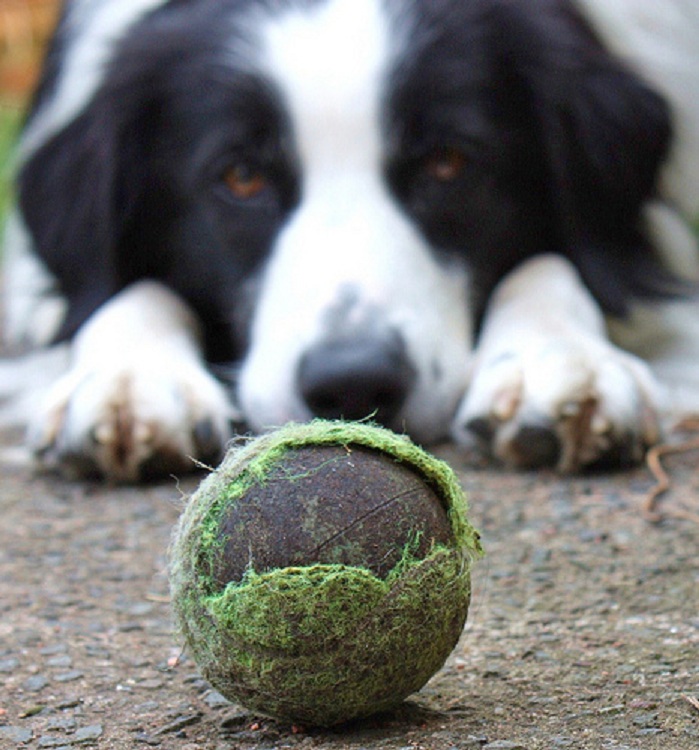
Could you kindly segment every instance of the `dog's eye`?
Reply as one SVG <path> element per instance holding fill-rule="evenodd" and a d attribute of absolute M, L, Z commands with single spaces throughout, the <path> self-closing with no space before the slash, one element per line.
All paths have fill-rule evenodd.
<path fill-rule="evenodd" d="M 429 156 L 425 162 L 424 167 L 426 174 L 431 178 L 439 182 L 447 183 L 456 180 L 462 173 L 466 164 L 466 158 L 463 152 L 453 147 L 446 147 L 436 151 Z"/>
<path fill-rule="evenodd" d="M 267 186 L 267 179 L 263 173 L 257 170 L 251 165 L 241 163 L 231 167 L 224 172 L 224 182 L 233 195 L 240 200 L 248 200 L 260 194 Z"/>

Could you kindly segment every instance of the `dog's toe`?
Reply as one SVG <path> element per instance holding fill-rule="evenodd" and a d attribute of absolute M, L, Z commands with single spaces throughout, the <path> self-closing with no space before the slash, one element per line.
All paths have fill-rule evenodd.
<path fill-rule="evenodd" d="M 556 467 L 559 471 L 570 472 L 589 466 L 623 465 L 640 461 L 647 448 L 659 440 L 660 432 L 657 414 L 658 389 L 652 376 L 644 363 L 606 344 L 603 350 L 587 352 L 571 347 L 562 347 L 553 351 L 528 353 L 521 357 L 501 358 L 490 366 L 485 362 L 475 369 L 471 387 L 457 416 L 454 432 L 457 440 L 478 446 L 506 464 L 517 468 Z"/>
<path fill-rule="evenodd" d="M 118 372 L 70 373 L 52 388 L 44 405 L 30 429 L 29 440 L 40 465 L 47 469 L 59 471 L 69 477 L 102 477 L 115 482 L 133 482 L 194 470 L 198 462 L 213 462 L 218 459 L 230 434 L 231 408 L 224 388 L 205 371 L 194 371 L 175 381 L 164 372 L 141 372 L 133 370 Z"/>

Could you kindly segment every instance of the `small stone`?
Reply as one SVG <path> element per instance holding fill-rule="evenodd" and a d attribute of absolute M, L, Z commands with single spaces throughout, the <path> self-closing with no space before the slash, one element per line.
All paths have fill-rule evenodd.
<path fill-rule="evenodd" d="M 14 658 L 11 658 L 0 660 L 0 673 L 8 673 L 14 671 L 19 665 L 18 659 Z"/>
<path fill-rule="evenodd" d="M 211 689 L 204 698 L 204 702 L 211 708 L 216 708 L 230 705 L 230 701 L 217 691 Z"/>
<path fill-rule="evenodd" d="M 51 656 L 59 654 L 63 654 L 67 652 L 67 645 L 62 643 L 58 644 L 54 644 L 40 648 L 39 653 L 43 656 Z"/>
<path fill-rule="evenodd" d="M 143 630 L 143 626 L 141 623 L 137 622 L 130 621 L 122 624 L 118 626 L 118 630 L 125 633 Z"/>
<path fill-rule="evenodd" d="M 79 679 L 83 676 L 83 672 L 76 670 L 71 670 L 71 671 L 60 674 L 55 677 L 55 680 L 62 683 L 69 682 Z"/>
<path fill-rule="evenodd" d="M 66 739 L 62 737 L 58 738 L 54 736 L 44 735 L 39 738 L 38 743 L 38 748 L 60 748 L 67 747 L 67 743 Z"/>
<path fill-rule="evenodd" d="M 161 739 L 145 733 L 138 733 L 135 738 L 136 742 L 147 745 L 151 746 L 155 746 L 160 745 L 162 741 Z"/>
<path fill-rule="evenodd" d="M 236 730 L 245 725 L 250 719 L 250 713 L 240 706 L 239 708 L 225 717 L 221 722 L 221 729 L 225 731 Z"/>
<path fill-rule="evenodd" d="M 65 698 L 57 703 L 54 707 L 58 710 L 64 710 L 77 707 L 81 704 L 82 700 L 81 698 L 74 697 Z"/>
<path fill-rule="evenodd" d="M 66 732 L 71 732 L 75 730 L 76 726 L 76 720 L 72 717 L 57 717 L 50 720 L 45 727 L 48 730 L 58 730 Z"/>
<path fill-rule="evenodd" d="M 599 709 L 599 713 L 602 715 L 614 715 L 623 713 L 625 710 L 625 706 L 622 704 L 615 705 L 609 706 Z"/>
<path fill-rule="evenodd" d="M 37 692 L 41 690 L 48 685 L 48 680 L 45 676 L 41 675 L 33 675 L 25 680 L 22 686 L 26 691 L 33 692 Z"/>
<path fill-rule="evenodd" d="M 635 726 L 642 727 L 657 727 L 659 719 L 659 713 L 650 711 L 652 712 L 642 712 L 635 714 L 632 718 L 632 722 Z"/>
<path fill-rule="evenodd" d="M 103 732 L 103 728 L 101 724 L 96 724 L 79 728 L 71 740 L 71 744 L 77 744 L 91 742 L 99 738 Z"/>
<path fill-rule="evenodd" d="M 10 742 L 18 744 L 29 742 L 33 736 L 32 730 L 27 728 L 14 726 L 0 726 L 0 737 L 4 738 Z"/>
<path fill-rule="evenodd" d="M 142 616 L 150 613 L 154 610 L 154 605 L 148 602 L 140 602 L 133 604 L 127 608 L 127 613 L 133 616 Z"/>
<path fill-rule="evenodd" d="M 67 667 L 71 666 L 72 662 L 71 657 L 67 654 L 60 654 L 58 655 L 47 659 L 46 664 L 52 667 Z"/>
<path fill-rule="evenodd" d="M 202 714 L 198 713 L 197 714 L 183 715 L 178 717 L 154 732 L 154 736 L 158 736 L 163 734 L 176 733 L 186 727 L 201 721 Z"/>
<path fill-rule="evenodd" d="M 137 687 L 142 689 L 149 690 L 157 690 L 163 687 L 163 681 L 158 679 L 147 679 L 137 683 Z"/>

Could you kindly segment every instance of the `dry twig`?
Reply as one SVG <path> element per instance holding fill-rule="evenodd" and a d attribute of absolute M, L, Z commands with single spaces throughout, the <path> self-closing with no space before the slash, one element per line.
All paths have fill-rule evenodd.
<path fill-rule="evenodd" d="M 662 513 L 657 508 L 659 497 L 671 488 L 672 482 L 668 474 L 663 467 L 661 459 L 665 455 L 686 453 L 699 449 L 699 436 L 695 436 L 679 443 L 666 443 L 657 445 L 648 450 L 646 457 L 646 464 L 657 482 L 649 491 L 642 506 L 642 512 L 646 519 L 653 523 L 658 523 L 668 516 L 692 521 L 699 524 L 699 514 L 682 508 Z M 676 426 L 675 431 L 682 431 L 699 432 L 699 418 L 694 417 L 683 420 Z"/>

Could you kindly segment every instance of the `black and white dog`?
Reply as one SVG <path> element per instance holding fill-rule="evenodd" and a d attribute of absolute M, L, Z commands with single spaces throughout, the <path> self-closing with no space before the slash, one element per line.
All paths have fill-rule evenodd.
<path fill-rule="evenodd" d="M 658 438 L 662 420 L 677 408 L 699 406 L 699 306 L 674 296 L 690 288 L 679 278 L 697 278 L 697 249 L 686 223 L 699 215 L 699 11 L 692 0 L 141 0 L 67 0 L 21 142 L 16 211 L 8 223 L 5 332 L 10 343 L 61 344 L 69 353 L 65 372 L 32 400 L 28 441 L 44 464 L 125 481 L 188 467 L 192 457 L 210 460 L 220 451 L 237 419 L 256 430 L 310 417 L 374 418 L 427 444 L 449 436 L 479 442 L 512 466 L 554 465 L 568 471 L 600 462 L 635 460 Z"/>

